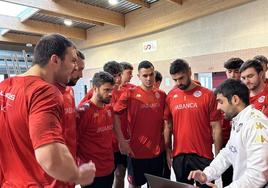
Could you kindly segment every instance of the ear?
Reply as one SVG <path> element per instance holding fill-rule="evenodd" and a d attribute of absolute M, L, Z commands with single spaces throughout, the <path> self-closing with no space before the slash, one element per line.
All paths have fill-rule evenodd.
<path fill-rule="evenodd" d="M 192 75 L 191 66 L 190 68 L 189 66 L 189 70 L 188 73 L 191 78 Z"/>
<path fill-rule="evenodd" d="M 138 74 L 137 73 L 137 77 L 140 78 L 140 75 Z"/>
<path fill-rule="evenodd" d="M 235 95 L 232 97 L 232 104 L 235 104 L 236 105 L 240 103 L 241 99 L 240 100 L 239 96 Z"/>
<path fill-rule="evenodd" d="M 54 64 L 58 64 L 60 59 L 59 58 L 56 54 L 53 54 L 50 58 L 51 63 Z"/>
<path fill-rule="evenodd" d="M 265 71 L 260 71 L 259 76 L 261 78 L 263 78 L 264 72 Z"/>

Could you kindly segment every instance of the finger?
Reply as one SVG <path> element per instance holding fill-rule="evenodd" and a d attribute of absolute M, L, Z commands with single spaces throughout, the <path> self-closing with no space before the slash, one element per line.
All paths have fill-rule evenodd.
<path fill-rule="evenodd" d="M 194 171 L 191 171 L 189 174 L 187 179 L 190 180 L 194 177 L 193 176 Z"/>

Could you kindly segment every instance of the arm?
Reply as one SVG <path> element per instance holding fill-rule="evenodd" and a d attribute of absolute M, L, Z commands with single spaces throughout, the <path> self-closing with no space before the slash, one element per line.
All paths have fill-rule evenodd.
<path fill-rule="evenodd" d="M 188 177 L 189 181 L 191 179 L 194 179 L 198 181 L 202 184 L 207 183 L 213 180 L 218 179 L 223 172 L 231 165 L 231 161 L 228 147 L 225 147 L 220 152 L 216 157 L 211 163 L 208 167 L 205 168 L 203 172 L 200 170 L 191 171 Z M 228 146 L 228 142 L 227 145 Z"/>
<path fill-rule="evenodd" d="M 115 114 L 114 117 L 114 124 L 113 128 L 116 135 L 117 139 L 119 143 L 119 146 L 120 152 L 124 154 L 124 153 L 129 154 L 132 156 L 134 156 L 134 154 L 130 147 L 128 142 L 125 139 L 122 133 L 121 129 L 121 125 L 120 116 L 117 114 Z"/>
<path fill-rule="evenodd" d="M 95 170 L 96 172 L 95 165 L 91 162 L 87 163 L 83 165 L 78 168 L 75 163 L 74 159 L 73 159 L 71 154 L 65 145 L 60 143 L 54 142 L 55 143 L 48 144 L 41 146 L 36 149 L 35 150 L 35 154 L 37 161 L 46 173 L 52 177 L 58 180 L 60 180 L 66 182 L 73 182 L 84 185 L 90 184 L 92 183 L 95 176 Z"/>
<path fill-rule="evenodd" d="M 167 162 L 170 169 L 172 165 L 172 138 L 171 140 L 172 132 L 172 123 L 170 121 L 166 120 L 164 120 L 164 140 L 165 148 L 167 156 Z"/>
<path fill-rule="evenodd" d="M 268 130 L 267 119 L 263 119 L 265 120 L 252 123 L 244 125 L 251 128 L 247 130 L 243 130 L 242 142 L 244 142 L 247 157 L 246 162 L 246 171 L 240 172 L 241 176 L 237 180 L 232 182 L 229 186 L 230 188 L 235 187 L 263 187 L 267 181 L 265 178 L 265 173 L 268 169 Z"/>
<path fill-rule="evenodd" d="M 210 124 L 212 128 L 212 135 L 215 147 L 215 156 L 217 155 L 222 147 L 222 128 L 220 122 L 221 121 L 212 121 L 214 122 L 210 122 Z"/>

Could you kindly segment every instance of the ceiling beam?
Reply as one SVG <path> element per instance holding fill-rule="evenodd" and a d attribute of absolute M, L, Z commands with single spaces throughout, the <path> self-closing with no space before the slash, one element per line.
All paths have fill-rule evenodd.
<path fill-rule="evenodd" d="M 41 10 L 40 12 L 39 10 L 39 13 L 44 14 L 50 16 L 60 17 L 73 20 L 74 21 L 82 22 L 85 23 L 93 25 L 103 26 L 105 24 L 98 22 L 94 21 L 90 21 L 87 19 L 82 19 L 82 18 L 80 19 L 72 17 L 65 15 L 63 15 L 59 13 L 53 12 L 49 12 L 45 10 Z"/>
<path fill-rule="evenodd" d="M 30 43 L 34 45 L 39 41 L 40 37 L 34 36 L 32 36 L 20 34 L 18 34 L 8 33 L 3 36 L 0 35 L 0 42 L 8 43 L 25 44 Z"/>
<path fill-rule="evenodd" d="M 0 15 L 0 20 L 1 20 L 0 24 L 0 28 L 3 28 L 12 30 L 25 32 L 44 35 L 50 33 L 58 33 L 64 35 L 69 38 L 74 39 L 86 40 L 86 30 L 71 27 L 67 27 L 62 25 L 54 24 L 43 22 L 28 20 L 22 23 L 19 18 L 8 16 Z"/>
<path fill-rule="evenodd" d="M 148 3 L 144 0 L 126 0 L 129 2 L 139 5 L 143 7 L 150 8 L 150 4 Z"/>
<path fill-rule="evenodd" d="M 182 5 L 183 4 L 183 0 L 167 0 L 167 1 L 178 4 Z"/>
<path fill-rule="evenodd" d="M 45 0 L 1 0 L 3 1 L 22 5 L 52 12 L 71 17 L 78 19 L 81 19 L 88 20 L 88 22 L 93 21 L 99 22 L 111 25 L 120 26 L 124 27 L 125 25 L 125 20 L 124 15 L 110 10 L 94 6 L 81 3 L 76 1 L 68 0 L 61 1 Z"/>

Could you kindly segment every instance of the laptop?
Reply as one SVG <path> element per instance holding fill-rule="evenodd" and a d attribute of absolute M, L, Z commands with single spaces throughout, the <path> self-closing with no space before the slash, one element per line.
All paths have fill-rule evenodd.
<path fill-rule="evenodd" d="M 150 187 L 151 188 L 196 188 L 195 186 L 188 184 L 177 182 L 171 181 L 167 179 L 160 177 L 148 174 L 145 174 L 145 176 L 147 180 Z"/>

